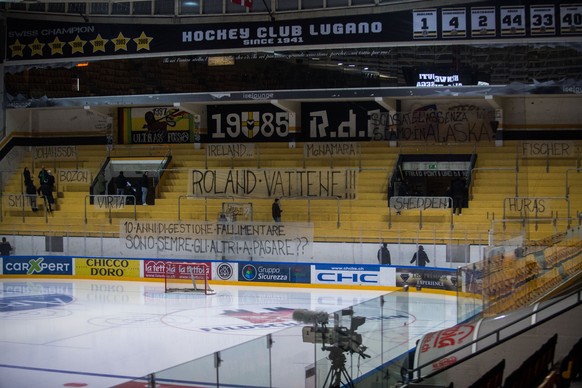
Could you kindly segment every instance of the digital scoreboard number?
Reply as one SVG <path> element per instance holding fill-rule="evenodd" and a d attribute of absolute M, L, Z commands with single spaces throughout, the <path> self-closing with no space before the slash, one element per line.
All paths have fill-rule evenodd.
<path fill-rule="evenodd" d="M 471 7 L 471 36 L 481 38 L 494 37 L 497 35 L 496 20 L 496 12 L 495 7 Z"/>
<path fill-rule="evenodd" d="M 569 5 L 560 5 L 560 31 L 562 35 L 578 34 L 582 32 L 582 4 L 573 4 Z"/>
<path fill-rule="evenodd" d="M 532 36 L 555 35 L 556 31 L 555 12 L 555 8 L 552 6 L 530 6 L 530 32 Z"/>
<path fill-rule="evenodd" d="M 525 36 L 526 32 L 526 24 L 525 7 L 521 6 L 501 6 L 500 9 L 500 14 L 501 36 Z"/>
<path fill-rule="evenodd" d="M 413 39 L 436 39 L 437 37 L 438 26 L 437 23 L 437 9 L 426 9 L 422 10 L 413 10 Z"/>
<path fill-rule="evenodd" d="M 464 38 L 467 36 L 467 32 L 466 9 L 461 8 L 459 9 L 443 9 L 441 14 L 442 36 L 444 38 Z"/>

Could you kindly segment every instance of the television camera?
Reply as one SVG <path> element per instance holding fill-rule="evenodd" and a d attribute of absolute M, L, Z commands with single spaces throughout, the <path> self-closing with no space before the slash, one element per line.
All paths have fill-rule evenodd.
<path fill-rule="evenodd" d="M 362 344 L 362 335 L 355 331 L 366 322 L 366 317 L 354 316 L 352 309 L 345 309 L 334 314 L 334 328 L 328 327 L 329 319 L 328 313 L 324 312 L 318 312 L 302 309 L 294 310 L 293 319 L 300 322 L 306 323 L 312 325 L 303 327 L 302 332 L 303 342 L 307 343 L 322 344 L 322 350 L 331 352 L 328 357 L 331 361 L 331 367 L 325 380 L 324 387 L 329 383 L 330 388 L 338 388 L 342 386 L 342 377 L 347 387 L 354 387 L 353 382 L 345 367 L 346 357 L 344 353 L 357 354 L 363 358 L 371 357 L 365 353 L 367 347 Z M 349 321 L 349 325 L 343 325 L 344 317 L 348 317 Z"/>

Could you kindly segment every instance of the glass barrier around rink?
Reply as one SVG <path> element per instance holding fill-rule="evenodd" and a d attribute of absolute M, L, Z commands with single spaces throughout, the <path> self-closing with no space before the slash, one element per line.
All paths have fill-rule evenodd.
<path fill-rule="evenodd" d="M 163 371 L 153 373 L 135 381 L 146 382 L 152 386 L 156 384 L 179 384 L 183 386 L 215 387 L 222 386 L 282 387 L 289 388 L 347 386 L 354 384 L 359 387 L 392 387 L 407 380 L 407 375 L 403 371 L 409 368 L 408 354 L 425 333 L 450 327 L 461 321 L 469 320 L 478 313 L 473 302 L 469 303 L 470 307 L 463 307 L 461 316 L 454 296 L 410 292 L 394 292 L 329 314 L 321 311 L 295 310 L 292 317 L 296 323 L 286 329 L 271 333 L 242 344 Z"/>

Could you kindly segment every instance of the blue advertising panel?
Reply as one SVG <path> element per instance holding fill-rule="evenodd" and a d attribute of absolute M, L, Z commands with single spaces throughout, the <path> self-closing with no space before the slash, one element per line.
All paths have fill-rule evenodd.
<path fill-rule="evenodd" d="M 240 263 L 239 266 L 240 270 L 238 280 L 244 282 L 265 282 L 288 283 L 310 283 L 310 266 L 303 264 L 286 264 L 264 263 L 244 264 Z"/>
<path fill-rule="evenodd" d="M 377 265 L 316 264 L 312 266 L 311 277 L 311 284 L 347 285 L 389 286 L 394 286 L 395 268 Z"/>
<path fill-rule="evenodd" d="M 38 257 L 14 256 L 16 257 L 5 257 L 3 261 L 3 275 L 72 275 L 73 271 L 72 258 L 68 257 L 51 256 L 50 258 Z"/>

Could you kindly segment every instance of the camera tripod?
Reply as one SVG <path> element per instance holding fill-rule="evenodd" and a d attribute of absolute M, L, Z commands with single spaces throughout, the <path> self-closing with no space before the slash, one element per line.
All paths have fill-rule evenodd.
<path fill-rule="evenodd" d="M 331 366 L 323 385 L 325 387 L 334 388 L 338 388 L 342 387 L 342 376 L 344 379 L 344 384 L 349 387 L 353 388 L 355 387 L 353 382 L 345 367 L 346 357 L 343 352 L 338 346 L 332 346 L 325 349 L 330 351 L 329 358 L 331 361 Z M 327 385 L 329 380 L 329 386 Z"/>

